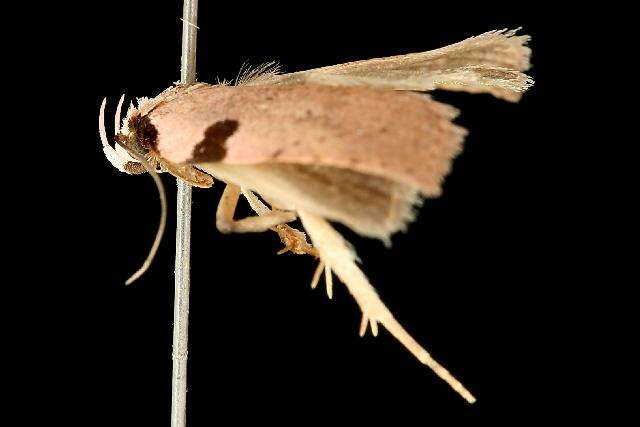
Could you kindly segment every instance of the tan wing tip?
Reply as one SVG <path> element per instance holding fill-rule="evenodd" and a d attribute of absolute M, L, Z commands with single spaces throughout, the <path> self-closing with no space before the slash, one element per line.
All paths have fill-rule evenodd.
<path fill-rule="evenodd" d="M 486 64 L 482 60 L 477 65 L 459 68 L 458 72 L 463 73 L 467 72 L 477 76 L 477 81 L 471 84 L 455 81 L 445 81 L 436 83 L 435 86 L 439 89 L 472 93 L 488 93 L 500 99 L 511 102 L 518 102 L 522 96 L 534 83 L 534 79 L 523 72 L 531 68 L 531 57 L 532 51 L 528 44 L 531 39 L 529 35 L 524 34 L 518 35 L 522 27 L 512 29 L 493 30 L 462 41 L 456 46 L 467 46 L 467 49 L 477 50 L 485 55 Z"/>
<path fill-rule="evenodd" d="M 510 59 L 517 60 L 518 65 L 512 68 L 519 71 L 527 71 L 531 66 L 530 60 L 532 51 L 528 44 L 531 40 L 531 36 L 527 34 L 516 34 L 523 29 L 521 26 L 514 29 L 509 29 L 505 28 L 501 30 L 497 30 L 486 33 L 493 36 L 502 41 L 507 42 L 507 47 L 511 49 L 503 52 L 508 55 Z"/>
<path fill-rule="evenodd" d="M 511 58 L 517 61 L 517 66 L 513 69 L 521 73 L 513 73 L 512 79 L 508 79 L 507 85 L 513 92 L 506 90 L 501 93 L 493 94 L 497 97 L 512 102 L 518 102 L 526 91 L 533 86 L 535 82 L 533 78 L 523 72 L 531 69 L 531 61 L 532 49 L 528 46 L 531 40 L 531 36 L 527 34 L 516 34 L 523 29 L 520 27 L 510 30 L 505 28 L 499 32 L 509 44 L 512 49 L 510 53 Z"/>

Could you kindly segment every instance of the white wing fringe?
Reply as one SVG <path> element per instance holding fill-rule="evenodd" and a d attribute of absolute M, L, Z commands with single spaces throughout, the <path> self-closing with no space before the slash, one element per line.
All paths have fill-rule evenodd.
<path fill-rule="evenodd" d="M 298 211 L 299 216 L 305 229 L 309 235 L 314 246 L 320 253 L 321 263 L 329 276 L 332 270 L 345 285 L 358 304 L 362 312 L 362 320 L 360 330 L 360 336 L 364 335 L 369 324 L 373 335 L 377 335 L 378 330 L 377 323 L 381 324 L 421 362 L 429 367 L 441 378 L 470 403 L 474 403 L 476 399 L 467 389 L 442 366 L 421 346 L 417 343 L 399 323 L 380 299 L 377 293 L 364 274 L 357 266 L 355 253 L 341 235 L 324 219 L 308 212 Z M 318 267 L 311 286 L 317 285 L 322 269 Z"/>

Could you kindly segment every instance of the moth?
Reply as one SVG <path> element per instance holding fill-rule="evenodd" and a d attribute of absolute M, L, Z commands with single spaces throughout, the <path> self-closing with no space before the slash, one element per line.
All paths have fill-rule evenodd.
<path fill-rule="evenodd" d="M 149 265 L 158 246 L 166 218 L 166 202 L 158 172 L 166 172 L 197 187 L 209 188 L 216 179 L 226 184 L 216 214 L 217 228 L 224 233 L 275 231 L 284 245 L 283 251 L 315 256 L 319 260 L 310 285 L 315 289 L 324 272 L 327 295 L 332 298 L 334 273 L 346 287 L 361 309 L 360 336 L 369 328 L 375 337 L 381 324 L 419 360 L 430 368 L 471 404 L 476 398 L 409 335 L 384 304 L 358 265 L 354 249 L 329 223 L 342 223 L 364 236 L 380 239 L 389 246 L 391 234 L 407 229 L 424 197 L 437 197 L 455 156 L 460 152 L 466 130 L 453 123 L 458 110 L 438 102 L 423 92 L 439 89 L 488 94 L 515 103 L 534 82 L 525 72 L 530 66 L 529 36 L 516 34 L 517 30 L 488 32 L 433 51 L 360 61 L 281 75 L 275 63 L 240 72 L 234 86 L 226 82 L 215 84 L 174 85 L 152 99 L 143 98 L 129 108 L 121 125 L 120 120 L 124 96 L 120 99 L 115 116 L 115 148 L 109 144 L 104 123 L 106 98 L 100 108 L 99 131 L 105 155 L 115 168 L 130 175 L 149 171 L 160 190 L 162 209 L 161 224 L 149 257 L 129 282 L 138 277 Z M 235 220 L 233 216 L 241 194 L 258 215 Z M 288 225 L 299 218 L 304 231 Z"/>

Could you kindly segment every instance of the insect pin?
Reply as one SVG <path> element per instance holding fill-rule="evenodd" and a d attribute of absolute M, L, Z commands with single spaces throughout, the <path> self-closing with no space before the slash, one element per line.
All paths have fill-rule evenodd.
<path fill-rule="evenodd" d="M 227 183 L 216 213 L 216 227 L 223 233 L 275 231 L 285 246 L 283 250 L 317 257 L 319 262 L 311 283 L 314 289 L 324 272 L 327 294 L 332 298 L 334 274 L 343 282 L 362 310 L 361 337 L 369 327 L 375 337 L 381 324 L 417 358 L 472 404 L 476 398 L 408 334 L 387 308 L 356 262 L 356 252 L 329 223 L 340 222 L 362 235 L 377 238 L 389 245 L 391 234 L 406 229 L 423 197 L 436 197 L 457 153 L 467 132 L 452 122 L 458 110 L 416 92 L 440 89 L 490 94 L 515 103 L 534 82 L 525 72 L 529 67 L 528 36 L 505 30 L 493 31 L 433 51 L 354 62 L 282 75 L 274 63 L 242 71 L 235 83 L 174 85 L 152 99 L 143 98 L 129 108 L 120 127 L 122 97 L 118 105 L 115 120 L 115 149 L 109 143 L 104 124 L 105 99 L 100 109 L 99 128 L 106 158 L 119 170 L 128 174 L 151 173 L 161 195 L 162 215 L 156 239 L 144 265 L 126 282 L 131 283 L 148 268 L 159 244 L 166 219 L 166 200 L 158 172 L 166 172 L 197 187 L 209 188 L 215 179 Z M 241 194 L 258 215 L 236 220 L 233 215 Z M 298 218 L 305 232 L 287 225 Z"/>

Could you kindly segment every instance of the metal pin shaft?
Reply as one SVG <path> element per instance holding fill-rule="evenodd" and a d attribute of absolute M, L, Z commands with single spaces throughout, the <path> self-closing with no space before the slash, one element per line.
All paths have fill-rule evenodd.
<path fill-rule="evenodd" d="M 173 337 L 172 401 L 171 414 L 171 427 L 186 427 L 187 361 L 188 347 L 188 325 L 190 278 L 190 244 L 192 195 L 191 186 L 183 181 L 177 180 L 177 214 L 176 237 L 174 314 Z M 181 83 L 196 83 L 196 62 L 197 18 L 198 0 L 184 0 L 183 6 L 182 31 Z"/>

